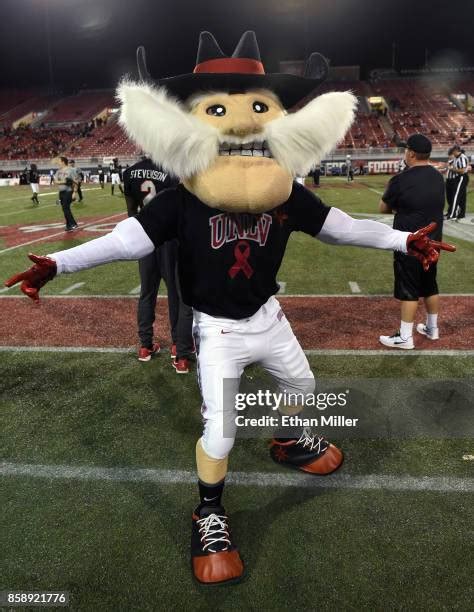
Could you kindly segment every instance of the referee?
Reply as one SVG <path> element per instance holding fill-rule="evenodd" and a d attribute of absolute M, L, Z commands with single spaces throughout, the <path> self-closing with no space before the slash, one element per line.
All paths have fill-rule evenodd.
<path fill-rule="evenodd" d="M 462 151 L 459 145 L 455 145 L 452 149 L 454 157 L 452 171 L 455 175 L 454 192 L 452 207 L 451 213 L 448 211 L 448 220 L 458 220 L 465 217 L 466 207 L 467 186 L 469 181 L 468 170 L 469 172 L 469 162 L 467 157 Z"/>
<path fill-rule="evenodd" d="M 409 137 L 405 146 L 405 159 L 407 169 L 391 178 L 379 204 L 380 213 L 395 213 L 393 227 L 399 230 L 414 232 L 434 221 L 438 225 L 429 237 L 435 240 L 441 240 L 445 197 L 444 181 L 442 176 L 429 162 L 432 146 L 430 140 L 422 134 L 414 134 Z M 437 340 L 439 336 L 438 323 L 439 295 L 436 277 L 437 271 L 436 264 L 432 264 L 427 272 L 417 258 L 399 252 L 394 252 L 394 297 L 401 302 L 401 321 L 399 330 L 391 336 L 379 336 L 380 342 L 387 347 L 401 349 L 414 349 L 413 328 L 419 298 L 423 297 L 427 314 L 426 324 L 417 324 L 417 331 L 431 340 Z"/>
<path fill-rule="evenodd" d="M 446 199 L 448 206 L 446 217 L 447 219 L 452 214 L 453 206 L 454 195 L 456 191 L 457 180 L 458 176 L 454 169 L 454 163 L 455 159 L 454 154 L 454 147 L 451 147 L 448 151 L 448 159 L 446 169 Z"/>

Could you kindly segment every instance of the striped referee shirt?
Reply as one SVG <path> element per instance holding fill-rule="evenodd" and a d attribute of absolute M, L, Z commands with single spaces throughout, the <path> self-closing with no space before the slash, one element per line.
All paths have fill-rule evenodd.
<path fill-rule="evenodd" d="M 458 175 L 453 169 L 455 160 L 455 158 L 449 158 L 447 164 L 447 174 L 446 178 L 449 179 L 455 179 L 459 176 Z"/>
<path fill-rule="evenodd" d="M 454 168 L 458 169 L 459 170 L 467 168 L 469 164 L 467 156 L 463 153 L 461 153 L 458 157 L 454 158 Z M 452 173 L 454 174 L 459 177 L 460 176 L 464 176 L 460 174 Z"/>

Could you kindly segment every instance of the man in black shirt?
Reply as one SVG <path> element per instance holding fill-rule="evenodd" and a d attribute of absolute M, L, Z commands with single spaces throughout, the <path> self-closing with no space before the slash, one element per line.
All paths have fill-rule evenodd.
<path fill-rule="evenodd" d="M 407 169 L 390 180 L 379 204 L 380 213 L 395 213 L 393 228 L 413 232 L 433 222 L 437 222 L 437 228 L 430 234 L 433 239 L 439 241 L 442 236 L 443 214 L 445 193 L 443 177 L 430 163 L 431 141 L 422 134 L 414 134 L 407 139 L 405 157 Z M 413 326 L 419 298 L 423 296 L 427 314 L 426 324 L 417 324 L 417 331 L 431 340 L 437 340 L 439 336 L 438 323 L 439 295 L 436 277 L 437 267 L 435 262 L 426 272 L 418 259 L 405 253 L 394 252 L 394 272 L 395 278 L 394 297 L 401 301 L 401 318 L 400 329 L 391 336 L 380 335 L 380 342 L 389 348 L 414 349 Z"/>
<path fill-rule="evenodd" d="M 39 172 L 36 164 L 31 164 L 28 176 L 29 181 L 33 194 L 31 198 L 33 202 L 34 206 L 39 205 L 38 195 L 39 189 Z"/>
<path fill-rule="evenodd" d="M 105 175 L 104 170 L 101 164 L 99 164 L 98 167 L 97 171 L 99 180 L 99 182 L 101 189 L 105 189 L 104 188 Z"/>
<path fill-rule="evenodd" d="M 138 355 L 138 359 L 145 362 L 150 360 L 152 356 L 160 351 L 160 345 L 153 342 L 153 327 L 157 297 L 161 278 L 165 280 L 168 291 L 168 304 L 172 343 L 171 351 L 172 363 L 177 373 L 184 374 L 189 373 L 189 356 L 194 352 L 192 334 L 193 309 L 184 304 L 180 295 L 177 273 L 177 262 L 178 244 L 177 240 L 170 240 L 145 257 L 139 260 L 139 268 L 141 283 L 140 295 L 137 311 L 138 331 L 141 345 Z M 179 182 L 147 158 L 143 156 L 142 160 L 124 170 L 123 176 L 125 197 L 129 217 L 137 215 L 138 212 L 151 203 L 157 194 L 165 189 L 176 186 Z"/>

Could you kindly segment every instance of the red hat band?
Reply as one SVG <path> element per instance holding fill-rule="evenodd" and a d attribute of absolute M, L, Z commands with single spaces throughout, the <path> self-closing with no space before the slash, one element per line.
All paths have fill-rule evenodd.
<path fill-rule="evenodd" d="M 241 74 L 257 74 L 264 75 L 265 73 L 262 62 L 254 59 L 230 57 L 223 57 L 221 58 L 211 59 L 197 64 L 193 72 L 194 73 L 224 73 L 228 74 L 232 73 Z"/>

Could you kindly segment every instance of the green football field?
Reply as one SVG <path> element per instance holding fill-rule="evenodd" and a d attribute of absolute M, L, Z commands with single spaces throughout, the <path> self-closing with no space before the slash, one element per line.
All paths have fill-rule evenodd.
<path fill-rule="evenodd" d="M 346 460 L 339 474 L 313 485 L 271 462 L 265 440 L 238 440 L 229 463 L 235 482 L 227 486 L 224 500 L 247 571 L 244 581 L 236 586 L 206 589 L 193 582 L 189 566 L 190 516 L 197 497 L 194 481 L 194 445 L 201 432 L 199 391 L 194 376 L 176 376 L 165 353 L 146 364 L 138 363 L 133 351 L 74 352 L 46 346 L 40 351 L 23 344 L 21 350 L 0 350 L 0 590 L 63 591 L 71 593 L 71 609 L 88 611 L 143 610 L 332 610 L 405 611 L 473 610 L 474 438 L 348 439 L 340 441 Z M 84 203 L 75 205 L 74 215 L 87 226 L 76 239 L 61 233 L 61 213 L 54 194 L 42 196 L 39 208 L 32 208 L 28 188 L 0 188 L 0 279 L 27 267 L 26 252 L 50 253 L 102 234 L 96 228 L 124 210 L 124 199 L 105 190 L 86 191 Z M 350 295 L 356 282 L 362 295 L 390 295 L 392 288 L 392 254 L 361 249 L 329 247 L 302 235 L 294 235 L 279 275 L 286 295 Z M 408 387 L 413 379 L 470 379 L 474 374 L 473 351 L 452 350 L 426 354 L 328 351 L 307 356 L 316 375 L 322 378 L 400 378 Z M 133 296 L 139 281 L 136 262 L 125 262 L 58 278 L 44 288 L 43 295 L 94 296 Z M 387 177 L 365 177 L 349 187 L 340 179 L 325 179 L 318 195 L 326 202 L 352 213 L 374 215 Z M 439 269 L 440 288 L 447 294 L 474 294 L 474 246 L 467 228 L 464 238 L 444 236 L 458 246 L 456 254 L 443 256 Z M 0 346 L 11 347 L 17 321 L 11 320 L 11 331 L 0 338 Z M 461 337 L 472 333 L 472 326 L 458 331 Z M 9 289 L 0 296 L 18 295 L 18 289 Z M 473 210 L 474 199 L 471 191 L 467 210 Z M 253 366 L 246 375 L 259 374 Z M 45 244 L 44 237 L 58 233 Z"/>

